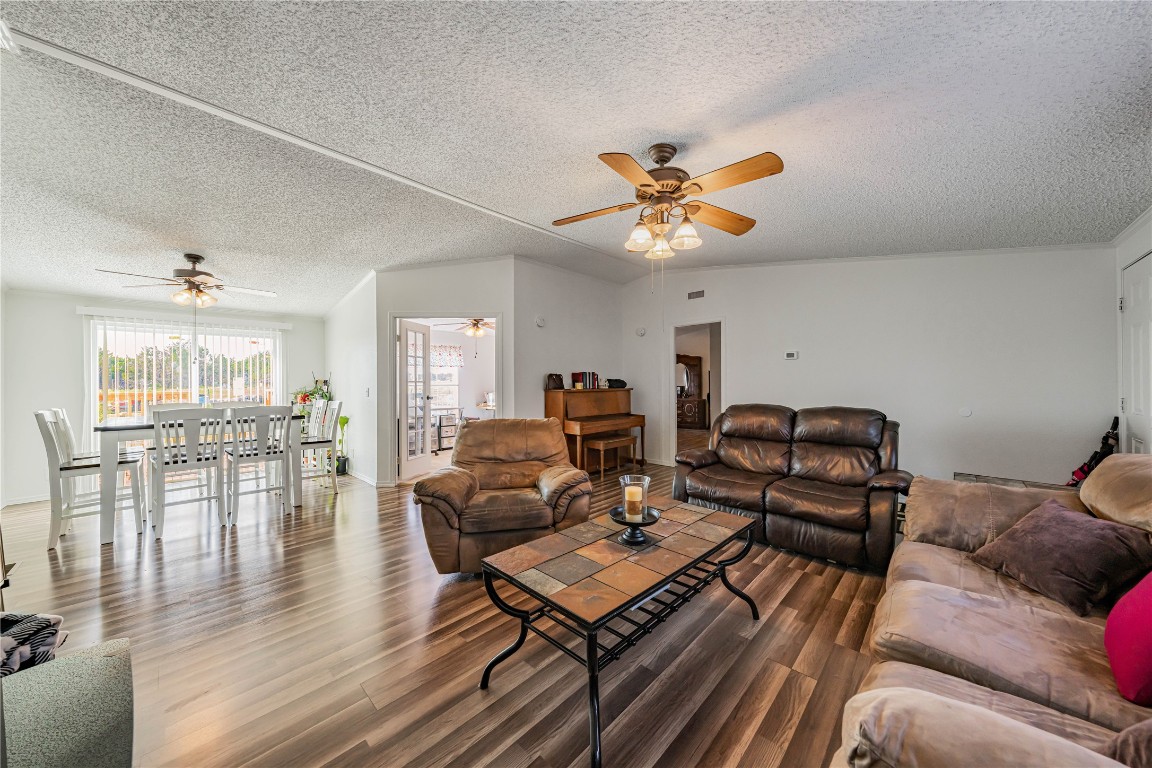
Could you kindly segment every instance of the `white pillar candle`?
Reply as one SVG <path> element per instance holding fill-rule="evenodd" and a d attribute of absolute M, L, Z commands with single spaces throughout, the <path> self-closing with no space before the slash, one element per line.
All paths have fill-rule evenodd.
<path fill-rule="evenodd" d="M 643 489 L 639 486 L 626 486 L 624 490 L 625 507 L 624 512 L 625 521 L 632 523 L 636 523 L 642 521 L 642 513 Z"/>

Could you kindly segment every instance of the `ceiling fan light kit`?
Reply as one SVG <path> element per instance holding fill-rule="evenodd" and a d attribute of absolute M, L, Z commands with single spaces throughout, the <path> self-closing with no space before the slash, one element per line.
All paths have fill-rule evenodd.
<path fill-rule="evenodd" d="M 657 167 L 647 171 L 629 155 L 621 153 L 604 153 L 598 157 L 635 187 L 636 203 L 622 204 L 554 221 L 553 226 L 560 226 L 642 206 L 640 215 L 624 247 L 631 252 L 645 252 L 647 259 L 660 260 L 674 256 L 676 250 L 689 250 L 700 246 L 703 242 L 691 217 L 702 223 L 738 236 L 750 231 L 755 225 L 755 220 L 700 201 L 683 201 L 688 195 L 702 195 L 780 173 L 784 164 L 775 153 L 766 152 L 697 177 L 691 177 L 683 169 L 666 165 L 678 152 L 673 144 L 659 143 L 649 147 L 648 154 Z M 680 222 L 670 242 L 664 237 L 672 230 L 674 219 Z"/>

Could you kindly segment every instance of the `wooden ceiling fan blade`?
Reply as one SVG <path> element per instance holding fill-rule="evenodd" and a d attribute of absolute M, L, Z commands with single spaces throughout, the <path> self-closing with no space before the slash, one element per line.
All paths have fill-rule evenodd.
<path fill-rule="evenodd" d="M 701 201 L 693 201 L 683 205 L 693 220 L 721 230 L 737 236 L 743 235 L 752 229 L 757 222 L 753 219 Z"/>
<path fill-rule="evenodd" d="M 603 153 L 598 156 L 602 161 L 637 188 L 650 188 L 654 190 L 658 188 L 658 184 L 649 174 L 631 155 L 623 153 Z"/>
<path fill-rule="evenodd" d="M 222 284 L 217 287 L 226 292 L 245 294 L 273 298 L 277 298 L 277 292 L 260 289 L 247 288 L 233 285 L 224 285 Z"/>
<path fill-rule="evenodd" d="M 618 205 L 557 220 L 553 222 L 553 226 L 560 226 L 601 216 L 626 210 L 637 207 L 640 203 L 628 203 Z"/>
<path fill-rule="evenodd" d="M 706 194 L 783 172 L 783 162 L 775 153 L 767 152 L 761 154 L 702 175 L 694 178 L 685 183 L 682 188 L 693 186 L 700 188 L 692 194 Z"/>

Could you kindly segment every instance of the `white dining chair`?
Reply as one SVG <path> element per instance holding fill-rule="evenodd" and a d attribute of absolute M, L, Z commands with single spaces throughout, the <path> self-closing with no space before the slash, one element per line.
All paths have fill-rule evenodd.
<path fill-rule="evenodd" d="M 342 400 L 327 401 L 323 416 L 317 425 L 310 418 L 308 431 L 301 439 L 302 455 L 302 478 L 330 477 L 334 494 L 338 492 L 336 450 L 335 443 L 340 413 L 342 408 Z"/>
<path fill-rule="evenodd" d="M 74 437 L 61 421 L 56 409 L 34 412 L 45 448 L 49 472 L 50 507 L 49 550 L 55 549 L 63 532 L 66 520 L 71 527 L 71 519 L 100 514 L 99 493 L 78 493 L 74 486 L 75 480 L 80 477 L 100 475 L 100 463 L 98 455 L 76 456 L 73 451 Z M 132 508 L 138 535 L 143 532 L 145 513 L 142 485 L 143 450 L 130 449 L 120 453 L 118 463 L 129 475 L 129 488 L 117 493 L 118 508 Z M 129 502 L 124 507 L 118 506 L 121 501 Z"/>
<path fill-rule="evenodd" d="M 231 416 L 232 439 L 225 449 L 225 464 L 228 475 L 228 490 L 230 519 L 231 525 L 236 525 L 238 514 L 239 496 L 279 490 L 282 508 L 286 506 L 285 498 L 290 468 L 287 461 L 289 445 L 289 431 L 292 427 L 292 408 L 288 406 L 258 406 L 234 409 Z M 241 490 L 240 468 L 246 465 L 264 465 L 266 485 L 248 490 Z M 271 467 L 278 467 L 278 472 L 271 471 Z"/>
<path fill-rule="evenodd" d="M 221 409 L 179 406 L 169 407 L 157 404 L 152 410 L 154 437 L 154 451 L 151 458 L 152 518 L 155 538 L 162 538 L 167 507 L 212 500 L 216 500 L 218 517 L 221 526 L 228 526 L 228 514 L 223 469 L 225 412 Z M 193 474 L 198 475 L 204 473 L 203 487 L 216 492 L 169 502 L 167 480 L 168 476 Z M 188 490 L 186 486 L 176 490 Z"/>

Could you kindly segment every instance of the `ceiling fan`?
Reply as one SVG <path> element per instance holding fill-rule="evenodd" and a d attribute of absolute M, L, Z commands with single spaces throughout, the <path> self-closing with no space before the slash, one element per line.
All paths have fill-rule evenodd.
<path fill-rule="evenodd" d="M 216 304 L 219 299 L 210 292 L 219 291 L 247 294 L 264 297 L 274 298 L 278 295 L 272 291 L 240 287 L 233 285 L 225 285 L 223 281 L 212 274 L 201 269 L 199 265 L 204 262 L 204 256 L 192 253 L 185 253 L 184 258 L 189 264 L 189 268 L 178 268 L 173 270 L 171 278 L 151 276 L 100 269 L 95 270 L 104 273 L 144 278 L 161 282 L 139 285 L 122 286 L 126 288 L 179 287 L 171 296 L 172 301 L 183 306 L 194 304 L 198 308 L 205 308 Z"/>
<path fill-rule="evenodd" d="M 487 330 L 495 330 L 495 324 L 480 318 L 469 319 L 466 323 L 456 326 L 455 331 L 463 331 L 467 336 L 474 337 L 480 337 L 484 336 Z M 434 324 L 437 326 L 458 325 L 454 322 Z"/>
<path fill-rule="evenodd" d="M 625 247 L 632 252 L 645 251 L 648 259 L 665 259 L 674 255 L 676 251 L 697 248 L 702 242 L 693 224 L 693 220 L 738 236 L 750 231 L 757 223 L 753 219 L 698 200 L 683 202 L 687 196 L 706 194 L 780 173 L 783 169 L 783 161 L 775 153 L 767 152 L 693 178 L 683 169 L 667 165 L 678 152 L 674 145 L 659 142 L 648 148 L 647 153 L 657 167 L 647 171 L 628 153 L 602 153 L 599 158 L 634 186 L 636 201 L 556 220 L 552 225 L 560 226 L 642 206 L 639 218 Z M 682 221 L 672 239 L 665 238 L 673 225 L 673 218 Z"/>

